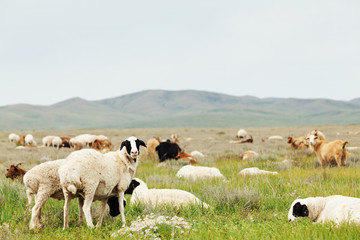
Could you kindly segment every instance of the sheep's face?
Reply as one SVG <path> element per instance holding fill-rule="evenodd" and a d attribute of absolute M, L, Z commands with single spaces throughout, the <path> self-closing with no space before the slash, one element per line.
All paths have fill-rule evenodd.
<path fill-rule="evenodd" d="M 128 156 L 136 160 L 140 153 L 139 148 L 140 150 L 140 146 L 142 146 L 146 147 L 146 144 L 141 140 L 135 137 L 129 137 L 129 138 L 122 142 L 120 149 L 120 150 L 124 148 L 122 147 L 126 147 L 126 152 Z"/>
<path fill-rule="evenodd" d="M 293 222 L 295 221 L 297 217 L 308 217 L 309 215 L 309 211 L 306 204 L 304 203 L 302 204 L 300 199 L 298 199 L 293 202 L 290 208 L 288 215 L 288 220 L 289 222 Z"/>

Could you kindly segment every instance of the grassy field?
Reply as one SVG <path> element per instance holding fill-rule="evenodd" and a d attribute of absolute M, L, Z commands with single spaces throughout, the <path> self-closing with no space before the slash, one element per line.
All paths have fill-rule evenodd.
<path fill-rule="evenodd" d="M 332 224 L 313 224 L 307 217 L 294 223 L 288 223 L 287 216 L 291 203 L 298 197 L 304 198 L 314 196 L 342 195 L 360 197 L 360 150 L 352 150 L 346 167 L 321 169 L 315 156 L 307 150 L 293 150 L 286 142 L 287 136 L 301 136 L 314 129 L 314 127 L 285 127 L 251 128 L 246 129 L 254 138 L 254 144 L 230 144 L 239 129 L 233 128 L 180 128 L 158 129 L 106 129 L 88 130 L 18 131 L 18 135 L 32 133 L 39 144 L 43 136 L 50 135 L 73 136 L 83 133 L 103 134 L 109 136 L 114 144 L 113 150 L 117 150 L 122 140 L 133 135 L 145 141 L 154 136 L 159 136 L 163 139 L 169 138 L 171 133 L 178 133 L 180 140 L 180 144 L 188 153 L 196 149 L 207 156 L 198 160 L 202 166 L 216 166 L 228 181 L 214 180 L 189 181 L 176 178 L 176 172 L 186 163 L 170 161 L 164 166 L 158 168 L 158 162 L 153 162 L 146 156 L 146 149 L 142 148 L 142 154 L 136 177 L 143 179 L 150 188 L 177 188 L 191 192 L 212 207 L 208 210 L 197 206 L 179 209 L 168 208 L 154 209 L 148 207 L 127 205 L 125 211 L 128 227 L 139 218 L 152 214 L 156 216 L 181 217 L 190 224 L 190 229 L 178 228 L 165 224 L 159 224 L 153 235 L 163 239 L 358 239 L 360 235 L 360 228 L 351 224 L 336 226 Z M 8 166 L 24 160 L 23 168 L 28 169 L 42 162 L 66 157 L 72 150 L 66 149 L 39 148 L 35 149 L 17 150 L 7 139 L 9 132 L 0 132 L 0 172 L 4 174 L 0 179 L 0 239 L 135 239 L 154 238 L 149 235 L 145 238 L 144 231 L 126 233 L 113 238 L 112 234 L 120 230 L 122 225 L 120 217 L 113 218 L 106 214 L 101 228 L 91 229 L 77 223 L 78 214 L 77 201 L 72 201 L 70 216 L 70 228 L 65 231 L 62 230 L 63 201 L 49 199 L 41 212 L 45 228 L 33 232 L 28 229 L 31 213 L 26 208 L 26 197 L 23 184 L 6 179 L 4 175 Z M 349 135 L 348 131 L 355 132 L 360 130 L 360 125 L 347 125 L 343 126 L 315 126 L 325 134 L 328 140 L 340 139 L 349 141 L 349 147 L 360 146 L 360 135 Z M 275 176 L 261 176 L 245 177 L 238 174 L 241 169 L 254 166 L 267 170 L 280 172 Z M 238 156 L 246 150 L 252 150 L 259 153 L 260 157 L 254 160 L 241 161 Z M 92 208 L 94 223 L 99 214 L 100 204 L 95 202 Z M 283 141 L 270 141 L 266 139 L 274 134 L 285 137 Z M 131 196 L 126 196 L 128 203 Z"/>

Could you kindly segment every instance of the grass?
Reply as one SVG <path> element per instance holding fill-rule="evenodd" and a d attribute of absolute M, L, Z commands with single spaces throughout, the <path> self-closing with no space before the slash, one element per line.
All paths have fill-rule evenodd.
<path fill-rule="evenodd" d="M 287 216 L 291 202 L 299 197 L 304 198 L 312 196 L 325 196 L 337 194 L 356 197 L 360 197 L 360 177 L 359 152 L 352 152 L 348 167 L 320 169 L 315 156 L 306 151 L 297 151 L 289 148 L 285 141 L 272 143 L 267 141 L 244 145 L 229 144 L 227 140 L 231 138 L 236 129 L 164 129 L 163 132 L 178 132 L 184 138 L 191 136 L 193 140 L 186 143 L 188 151 L 199 150 L 205 154 L 207 158 L 199 159 L 201 165 L 214 166 L 218 168 L 228 181 L 216 180 L 206 180 L 190 181 L 176 178 L 176 173 L 184 164 L 180 162 L 171 161 L 159 167 L 157 162 L 152 162 L 143 154 L 136 176 L 144 180 L 150 188 L 176 188 L 189 191 L 211 206 L 210 210 L 195 206 L 186 208 L 174 209 L 170 206 L 156 209 L 139 205 L 135 206 L 127 206 L 125 211 L 128 227 L 139 218 L 150 214 L 182 217 L 191 224 L 191 229 L 178 229 L 165 224 L 159 225 L 156 234 L 163 239 L 330 239 L 358 239 L 360 228 L 352 224 L 334 225 L 330 223 L 324 224 L 315 224 L 306 218 L 291 224 L 287 222 Z M 110 236 L 121 228 L 121 219 L 105 215 L 102 227 L 98 229 L 91 229 L 77 223 L 78 212 L 76 199 L 71 203 L 70 228 L 65 231 L 62 230 L 63 201 L 49 199 L 41 212 L 45 228 L 38 230 L 29 230 L 28 226 L 31 215 L 26 206 L 26 198 L 24 186 L 20 183 L 1 178 L 0 183 L 0 239 L 114 239 Z M 47 156 L 52 159 L 65 157 L 70 151 L 63 149 L 58 150 L 48 149 L 34 149 L 27 152 L 16 150 L 8 142 L 2 142 L 0 147 L 3 153 L 0 168 L 5 169 L 7 164 L 24 159 L 26 170 L 39 163 L 42 156 Z M 272 171 L 279 171 L 277 176 L 241 176 L 237 173 L 244 168 L 253 166 Z M 263 129 L 255 128 L 248 130 L 259 139 L 281 132 L 285 138 L 286 132 L 295 131 L 289 128 L 279 128 Z M 355 126 L 328 126 L 326 132 L 328 139 L 337 138 L 337 132 L 345 132 Z M 254 160 L 240 161 L 238 157 L 244 150 L 254 150 L 260 153 L 260 157 Z M 120 142 L 121 136 L 130 135 L 126 130 L 104 130 L 105 134 L 113 136 L 113 142 Z M 133 130 L 131 135 L 135 135 L 145 140 L 153 136 L 153 130 Z M 131 235 L 118 236 L 116 239 L 145 239 L 143 234 L 136 232 Z M 99 214 L 100 204 L 95 202 L 92 208 L 94 223 Z M 350 141 L 353 146 L 360 145 L 360 139 L 353 136 Z M 349 136 L 343 135 L 341 139 L 348 139 Z M 61 135 L 71 135 L 65 131 Z M 39 132 L 45 136 L 49 132 Z M 305 129 L 299 129 L 298 135 Z M 2 132 L 4 138 L 8 132 Z M 126 196 L 129 203 L 131 196 Z"/>

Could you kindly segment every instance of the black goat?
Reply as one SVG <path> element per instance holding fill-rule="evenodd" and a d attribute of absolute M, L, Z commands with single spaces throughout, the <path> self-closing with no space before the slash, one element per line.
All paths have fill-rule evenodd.
<path fill-rule="evenodd" d="M 180 151 L 181 153 L 181 149 L 177 143 L 175 143 L 167 141 L 168 142 L 162 142 L 154 149 L 157 151 L 160 161 L 161 162 L 162 162 L 168 159 L 177 159 L 177 156 Z"/>

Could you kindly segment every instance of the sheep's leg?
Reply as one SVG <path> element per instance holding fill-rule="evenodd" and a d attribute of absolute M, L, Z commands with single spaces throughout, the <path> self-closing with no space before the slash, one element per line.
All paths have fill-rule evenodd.
<path fill-rule="evenodd" d="M 124 212 L 124 203 L 123 205 L 124 199 L 124 192 L 119 192 L 118 197 L 119 204 L 119 208 L 121 216 L 122 222 L 123 223 L 122 227 L 125 227 L 126 223 Z"/>
<path fill-rule="evenodd" d="M 64 230 L 69 227 L 68 221 L 69 211 L 71 199 L 70 192 L 66 191 L 68 190 L 63 189 L 64 196 L 65 200 L 64 209 L 64 221 L 63 230 Z"/>
<path fill-rule="evenodd" d="M 105 213 L 106 205 L 108 199 L 104 199 L 106 200 L 102 200 L 101 210 L 98 222 L 96 226 L 96 227 L 100 227 L 102 223 L 104 214 Z"/>
<path fill-rule="evenodd" d="M 92 221 L 91 210 L 91 205 L 94 197 L 95 191 L 95 190 L 93 191 L 85 194 L 85 196 L 83 208 L 84 214 L 86 221 L 88 227 L 93 228 L 94 226 Z"/>
<path fill-rule="evenodd" d="M 43 226 L 42 222 L 41 221 L 41 209 L 44 205 L 49 197 L 49 195 L 47 194 L 42 194 L 41 192 L 37 194 L 36 201 L 34 206 L 32 209 L 32 213 L 31 220 L 29 226 L 30 229 L 37 228 L 42 228 Z"/>
<path fill-rule="evenodd" d="M 31 190 L 29 189 L 27 189 L 26 192 L 27 197 L 28 201 L 26 205 L 26 207 L 30 207 L 32 203 L 32 198 L 33 200 L 32 194 L 33 194 Z"/>
<path fill-rule="evenodd" d="M 78 200 L 79 215 L 79 219 L 78 222 L 80 225 L 83 224 L 83 218 L 84 214 L 83 210 L 84 200 L 82 197 L 79 197 Z"/>

